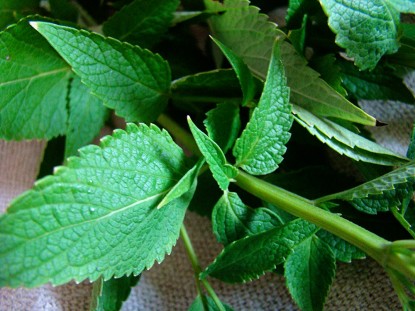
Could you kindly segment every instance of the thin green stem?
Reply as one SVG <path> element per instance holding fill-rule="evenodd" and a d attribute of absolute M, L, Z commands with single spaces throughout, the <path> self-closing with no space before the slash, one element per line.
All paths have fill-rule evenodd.
<path fill-rule="evenodd" d="M 196 254 L 184 224 L 182 224 L 180 231 L 181 237 L 184 243 L 185 249 L 188 257 L 191 263 L 194 273 L 196 288 L 198 293 L 202 299 L 202 302 L 204 306 L 205 310 L 208 310 L 207 302 L 202 292 L 201 287 L 201 282 L 206 290 L 213 300 L 217 306 L 220 311 L 226 311 L 223 305 L 213 289 L 207 281 L 205 280 L 200 281 L 199 276 L 201 272 L 201 268 Z"/>
<path fill-rule="evenodd" d="M 307 200 L 295 194 L 252 176 L 241 171 L 240 170 L 235 179 L 238 186 L 265 201 L 274 204 L 285 211 L 309 221 L 326 230 L 336 235 L 361 249 L 370 256 L 382 264 L 384 260 L 384 246 L 390 244 L 390 242 L 363 228 L 337 215 L 319 208 Z"/>
<path fill-rule="evenodd" d="M 184 129 L 175 121 L 166 115 L 162 114 L 158 117 L 157 121 L 160 125 L 169 131 L 178 142 L 190 152 L 195 155 L 202 156 L 195 142 L 193 136 L 189 132 Z"/>

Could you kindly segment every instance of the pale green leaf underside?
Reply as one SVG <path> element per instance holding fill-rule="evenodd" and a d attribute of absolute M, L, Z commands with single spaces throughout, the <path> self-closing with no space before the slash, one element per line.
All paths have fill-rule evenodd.
<path fill-rule="evenodd" d="M 399 49 L 398 37 L 399 31 L 398 27 L 400 18 L 398 8 L 404 6 L 403 1 L 395 7 L 393 4 L 394 0 L 320 0 L 323 9 L 328 16 L 328 25 L 336 34 L 336 43 L 340 46 L 345 48 L 348 55 L 353 58 L 356 65 L 362 70 L 369 69 L 373 69 L 384 54 L 390 54 L 395 52 Z"/>
<path fill-rule="evenodd" d="M 358 161 L 362 161 L 382 165 L 399 165 L 407 162 L 409 160 L 397 154 L 347 129 L 336 123 L 325 118 L 321 118 L 316 116 L 304 109 L 300 107 L 293 105 L 293 111 L 295 115 L 295 120 L 321 141 L 337 152 Z"/>
<path fill-rule="evenodd" d="M 128 297 L 131 291 L 131 288 L 135 286 L 139 280 L 140 276 L 132 276 L 126 276 L 116 279 L 112 278 L 107 281 L 103 281 L 101 277 L 95 282 L 93 286 L 90 307 L 90 311 L 116 311 L 120 310 L 123 303 Z"/>
<path fill-rule="evenodd" d="M 233 153 L 236 158 L 236 165 L 241 167 L 250 174 L 261 175 L 270 173 L 277 169 L 282 160 L 286 149 L 285 145 L 288 141 L 290 137 L 289 131 L 293 120 L 291 112 L 291 106 L 289 102 L 289 89 L 286 85 L 283 66 L 280 60 L 279 46 L 276 44 L 271 60 L 269 69 L 263 92 L 258 105 L 255 109 L 246 127 L 241 136 L 236 142 Z"/>
<path fill-rule="evenodd" d="M 276 265 L 283 263 L 285 259 L 291 252 L 295 246 L 312 235 L 318 230 L 316 226 L 303 220 L 298 219 L 288 223 L 280 227 L 255 235 L 246 237 L 232 243 L 225 247 L 212 264 L 208 266 L 201 276 L 203 278 L 209 275 L 227 282 L 235 283 L 236 282 L 244 282 L 255 279 L 262 275 L 266 272 L 275 269 Z"/>
<path fill-rule="evenodd" d="M 26 192 L 12 202 L 6 214 L 0 218 L 0 238 L 2 242 L 0 246 L 0 285 L 15 287 L 23 285 L 31 287 L 50 282 L 54 284 L 62 284 L 73 279 L 79 282 L 87 278 L 95 281 L 100 275 L 106 280 L 112 277 L 119 277 L 132 274 L 136 275 L 151 267 L 155 261 L 161 262 L 176 242 L 186 209 L 192 195 L 191 191 L 165 205 L 161 210 L 155 207 L 188 170 L 184 153 L 173 141 L 169 134 L 154 126 L 128 124 L 126 131 L 116 130 L 113 135 L 104 138 L 100 147 L 91 145 L 80 150 L 80 157 L 70 158 L 66 167 L 59 167 L 53 176 L 46 177 L 35 184 L 34 189 Z"/>
<path fill-rule="evenodd" d="M 144 48 L 151 47 L 169 27 L 173 19 L 173 15 L 179 4 L 179 0 L 136 0 L 125 6 L 106 21 L 103 25 L 103 31 L 105 35 L 119 39 L 121 41 L 126 41 Z"/>
<path fill-rule="evenodd" d="M 271 56 L 272 48 L 277 37 L 283 39 L 286 35 L 277 29 L 276 25 L 267 21 L 267 16 L 258 13 L 259 9 L 249 5 L 249 1 L 231 0 L 224 0 L 224 7 L 229 9 L 223 14 L 210 17 L 213 36 L 232 49 L 248 66 L 255 76 L 265 80 Z M 288 85 L 291 91 L 291 102 L 301 106 L 321 116 L 329 116 L 367 125 L 375 125 L 376 120 L 344 98 L 319 77 L 317 72 L 307 66 L 307 62 L 295 51 L 294 47 L 287 42 L 283 42 L 281 48 L 281 56 L 285 69 Z"/>
<path fill-rule="evenodd" d="M 188 116 L 188 121 L 190 129 L 195 140 L 198 146 L 200 151 L 205 158 L 213 175 L 219 186 L 222 190 L 226 190 L 228 188 L 231 178 L 235 177 L 238 171 L 232 166 L 226 163 L 226 158 L 219 146 L 208 136 L 199 129 L 197 127 Z"/>
<path fill-rule="evenodd" d="M 318 237 L 314 236 L 305 240 L 294 248 L 293 252 L 289 255 L 285 264 L 285 270 L 284 275 L 286 279 L 287 286 L 292 296 L 296 302 L 303 311 L 314 311 L 323 310 L 323 306 L 331 284 L 335 275 L 335 257 L 329 246 L 322 241 Z"/>
<path fill-rule="evenodd" d="M 207 114 L 207 118 L 204 120 L 204 124 L 207 130 L 208 134 L 219 146 L 223 151 L 225 153 L 232 147 L 239 134 L 241 123 L 239 113 L 239 105 L 233 102 L 226 102 L 217 105 L 214 109 L 210 110 Z"/>
<path fill-rule="evenodd" d="M 263 208 L 259 208 L 253 209 L 245 205 L 239 197 L 237 193 L 226 191 L 214 207 L 212 214 L 212 223 L 214 234 L 219 242 L 225 245 L 249 235 L 253 235 L 278 227 L 281 223 L 276 215 L 272 213 L 269 209 Z"/>
<path fill-rule="evenodd" d="M 405 13 L 415 13 L 415 1 L 413 0 L 389 0 L 388 3 L 400 12 Z"/>
<path fill-rule="evenodd" d="M 26 19 L 0 33 L 0 138 L 19 140 L 26 139 L 48 139 L 65 133 L 67 117 L 66 104 L 66 98 L 68 90 L 69 79 L 71 75 L 70 68 L 36 31 L 31 28 Z"/>
<path fill-rule="evenodd" d="M 106 38 L 94 33 L 44 22 L 31 22 L 32 26 L 43 35 L 65 60 L 71 65 L 73 70 L 81 77 L 83 83 L 91 89 L 92 93 L 101 99 L 107 107 L 115 109 L 116 113 L 129 121 L 154 121 L 163 110 L 167 104 L 171 78 L 169 64 L 158 55 L 138 47 L 123 43 L 111 38 Z"/>
<path fill-rule="evenodd" d="M 65 147 L 65 158 L 77 154 L 78 149 L 92 142 L 93 139 L 98 136 L 100 130 L 103 126 L 105 120 L 108 115 L 108 110 L 100 99 L 90 94 L 90 90 L 84 85 L 81 82 L 80 78 L 75 76 L 70 87 L 69 102 L 69 111 L 68 126 L 66 134 Z"/>

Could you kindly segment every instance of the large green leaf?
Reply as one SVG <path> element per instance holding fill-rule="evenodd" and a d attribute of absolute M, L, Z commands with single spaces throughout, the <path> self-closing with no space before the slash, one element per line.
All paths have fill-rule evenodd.
<path fill-rule="evenodd" d="M 208 136 L 199 129 L 197 127 L 192 121 L 189 116 L 188 120 L 189 126 L 193 136 L 198 146 L 200 151 L 205 158 L 213 175 L 219 186 L 223 190 L 227 190 L 231 179 L 236 176 L 237 172 L 236 168 L 227 163 L 225 156 L 219 146 Z"/>
<path fill-rule="evenodd" d="M 92 95 L 87 87 L 81 83 L 81 81 L 78 77 L 74 77 L 70 88 L 69 101 L 69 111 L 68 126 L 66 135 L 65 150 L 65 158 L 72 155 L 76 155 L 79 148 L 88 144 L 98 135 L 108 114 L 108 109 L 105 107 L 100 99 Z"/>
<path fill-rule="evenodd" d="M 266 208 L 261 208 L 253 209 L 245 205 L 239 197 L 237 193 L 225 191 L 225 192 L 215 206 L 212 213 L 212 223 L 214 234 L 219 242 L 225 245 L 249 235 L 257 234 L 278 227 L 281 223 L 278 218 L 273 212 Z"/>
<path fill-rule="evenodd" d="M 116 113 L 129 121 L 154 121 L 165 107 L 167 103 L 171 79 L 169 64 L 158 55 L 146 50 L 110 38 L 106 38 L 94 33 L 49 23 L 39 22 L 31 22 L 32 26 L 39 31 L 69 64 L 96 96 L 103 100 L 104 104 L 110 108 L 115 109 Z"/>
<path fill-rule="evenodd" d="M 94 283 L 92 293 L 90 308 L 91 311 L 116 311 L 120 310 L 123 303 L 128 297 L 131 291 L 131 288 L 135 286 L 138 282 L 141 276 L 132 276 L 126 276 L 116 279 L 113 278 L 106 281 L 103 281 L 101 277 Z"/>
<path fill-rule="evenodd" d="M 298 219 L 281 226 L 256 235 L 249 236 L 234 242 L 225 247 L 212 264 L 207 267 L 205 271 L 201 274 L 201 279 L 209 275 L 227 282 L 243 282 L 258 278 L 266 272 L 274 269 L 279 264 L 283 263 L 294 247 L 312 235 L 318 230 L 316 226 L 303 220 Z"/>
<path fill-rule="evenodd" d="M 390 54 L 396 52 L 399 47 L 398 36 L 399 38 L 399 26 L 400 12 L 415 13 L 415 6 L 413 1 L 377 0 L 372 0 L 369 2 L 365 0 L 319 0 L 324 10 L 329 18 L 328 23 L 330 28 L 337 34 L 336 39 L 336 43 L 340 46 L 345 48 L 348 55 L 353 58 L 356 65 L 362 70 L 369 69 L 373 69 L 384 54 Z"/>
<path fill-rule="evenodd" d="M 132 274 L 136 275 L 151 267 L 155 261 L 161 262 L 176 242 L 186 209 L 192 196 L 195 184 L 187 193 L 165 205 L 160 210 L 156 208 L 159 203 L 188 170 L 187 160 L 181 148 L 175 144 L 169 134 L 153 125 L 149 126 L 129 124 L 126 131 L 116 130 L 113 135 L 103 139 L 100 147 L 91 145 L 80 150 L 80 157 L 70 157 L 67 166 L 55 169 L 55 175 L 44 178 L 36 183 L 34 189 L 26 192 L 12 202 L 5 215 L 0 218 L 0 238 L 2 242 L 0 246 L 0 285 L 13 287 L 22 286 L 35 286 L 49 282 L 53 284 L 62 284 L 73 279 L 79 282 L 87 278 L 94 282 L 100 275 L 106 280 L 112 277 L 119 277 Z"/>
<path fill-rule="evenodd" d="M 341 200 L 348 201 L 358 209 L 367 213 L 375 214 L 379 211 L 387 211 L 394 207 L 401 208 L 403 199 L 409 195 L 411 195 L 415 189 L 415 162 L 413 161 L 384 175 L 358 186 L 354 188 L 320 198 L 315 201 L 318 203 L 334 200 Z"/>
<path fill-rule="evenodd" d="M 70 75 L 70 68 L 36 31 L 31 28 L 26 19 L 0 33 L 0 138 L 19 140 L 24 139 L 48 139 L 65 133 L 67 120 L 66 101 Z"/>
<path fill-rule="evenodd" d="M 400 165 L 408 162 L 408 159 L 397 154 L 377 144 L 328 119 L 318 117 L 314 115 L 306 110 L 294 105 L 293 107 L 293 111 L 296 115 L 295 120 L 309 131 L 309 133 L 315 136 L 321 141 L 326 144 L 331 148 L 339 153 L 349 157 L 357 161 L 361 161 L 383 165 Z"/>
<path fill-rule="evenodd" d="M 322 241 L 318 237 L 314 236 L 305 240 L 294 248 L 292 253 L 288 256 L 284 266 L 285 270 L 284 275 L 286 279 L 287 286 L 293 298 L 303 311 L 312 311 L 323 310 L 323 306 L 335 274 L 335 257 L 329 246 Z"/>
<path fill-rule="evenodd" d="M 233 50 L 235 54 L 243 59 L 255 76 L 265 80 L 271 56 L 272 48 L 276 38 L 284 39 L 285 35 L 282 31 L 278 30 L 275 24 L 267 21 L 267 16 L 259 13 L 259 9 L 250 5 L 247 0 L 225 0 L 223 5 L 213 0 L 207 3 L 215 6 L 222 5 L 225 13 L 210 17 L 210 23 L 214 37 Z M 281 56 L 291 93 L 291 102 L 307 109 L 318 115 L 335 117 L 367 125 L 375 125 L 376 120 L 351 103 L 329 86 L 326 82 L 319 78 L 319 74 L 308 66 L 306 60 L 297 54 L 293 46 L 287 42 L 283 42 L 281 48 Z"/>
<path fill-rule="evenodd" d="M 136 0 L 123 7 L 120 11 L 116 13 L 103 24 L 103 31 L 105 35 L 119 39 L 121 41 L 126 41 L 144 47 L 150 47 L 159 40 L 161 35 L 168 29 L 173 19 L 173 14 L 176 10 L 180 2 L 179 0 Z"/>
<path fill-rule="evenodd" d="M 282 160 L 286 149 L 285 145 L 288 141 L 290 137 L 289 131 L 292 124 L 291 106 L 289 102 L 289 89 L 286 85 L 283 66 L 280 60 L 280 56 L 278 43 L 276 43 L 271 60 L 267 77 L 261 98 L 240 138 L 236 142 L 233 153 L 236 158 L 236 165 L 241 167 L 246 171 L 252 174 L 258 175 L 270 173 L 277 169 Z"/>

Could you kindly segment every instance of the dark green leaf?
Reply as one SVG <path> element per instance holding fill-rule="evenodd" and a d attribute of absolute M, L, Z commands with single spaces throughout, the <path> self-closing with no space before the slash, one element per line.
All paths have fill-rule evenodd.
<path fill-rule="evenodd" d="M 39 0 L 0 0 L 0 31 L 7 26 L 17 22 L 20 19 L 27 15 L 34 14 L 38 12 L 39 6 Z"/>
<path fill-rule="evenodd" d="M 50 7 L 51 14 L 57 19 L 75 22 L 77 21 L 79 15 L 77 10 L 72 4 L 69 0 L 48 0 Z"/>
<path fill-rule="evenodd" d="M 321 78 L 327 82 L 330 86 L 343 96 L 348 95 L 342 84 L 343 83 L 342 76 L 340 72 L 340 68 L 336 62 L 336 58 L 331 53 L 322 57 L 313 60 L 311 64 L 313 68 L 321 74 Z"/>
<path fill-rule="evenodd" d="M 366 257 L 365 253 L 353 245 L 334 235 L 324 230 L 320 230 L 317 232 L 317 236 L 328 245 L 329 245 L 335 256 L 336 260 L 348 263 L 355 259 L 363 259 Z"/>
<path fill-rule="evenodd" d="M 328 245 L 315 236 L 312 236 L 305 240 L 294 248 L 292 253 L 288 256 L 285 265 L 285 271 L 284 275 L 286 279 L 288 289 L 296 302 L 303 311 L 312 311 L 323 310 L 323 306 L 335 274 L 335 256 Z"/>
<path fill-rule="evenodd" d="M 126 41 L 133 44 L 136 44 L 144 48 L 150 47 L 159 40 L 162 34 L 167 31 L 173 19 L 173 14 L 176 10 L 180 2 L 179 0 L 136 0 L 131 3 L 123 7 L 120 11 L 116 13 L 108 20 L 103 25 L 103 31 L 105 35 L 119 39 L 121 41 Z"/>
<path fill-rule="evenodd" d="M 203 295 L 203 298 L 202 297 L 202 296 L 198 295 L 188 310 L 189 311 L 218 311 L 220 310 L 215 302 L 211 297 Z M 222 303 L 223 308 L 224 306 L 225 311 L 232 311 L 233 309 L 229 306 L 226 304 Z M 204 298 L 206 302 L 206 307 L 204 306 L 203 301 Z"/>
<path fill-rule="evenodd" d="M 70 88 L 69 101 L 69 111 L 68 126 L 66 135 L 65 154 L 65 158 L 66 158 L 72 155 L 76 155 L 79 148 L 88 144 L 98 135 L 108 114 L 108 110 L 103 104 L 101 100 L 91 94 L 88 88 L 82 84 L 80 79 L 75 76 Z"/>
<path fill-rule="evenodd" d="M 115 109 L 116 113 L 130 121 L 154 121 L 165 107 L 167 103 L 171 79 L 169 64 L 158 55 L 134 46 L 129 45 L 110 38 L 105 38 L 97 34 L 54 24 L 41 22 L 33 22 L 32 26 L 37 29 L 69 64 L 96 96 L 103 100 L 104 104 L 110 108 Z"/>
<path fill-rule="evenodd" d="M 223 151 L 225 153 L 232 147 L 235 141 L 238 136 L 241 125 L 239 114 L 239 105 L 231 102 L 227 102 L 216 105 L 218 106 L 207 113 L 207 118 L 204 122 L 206 128 L 209 135 L 220 147 Z"/>
<path fill-rule="evenodd" d="M 126 301 L 131 291 L 131 288 L 135 286 L 138 282 L 140 278 L 140 275 L 136 276 L 126 276 L 116 279 L 112 278 L 107 281 L 103 281 L 101 277 L 94 283 L 92 293 L 92 298 L 90 308 L 91 311 L 116 311 L 120 310 L 122 305 L 124 301 Z"/>
<path fill-rule="evenodd" d="M 273 270 L 279 264 L 283 263 L 294 247 L 312 235 L 318 230 L 316 226 L 303 220 L 298 219 L 281 226 L 256 235 L 246 237 L 232 243 L 225 247 L 212 264 L 207 267 L 205 271 L 201 274 L 201 278 L 205 278 L 209 275 L 224 281 L 233 283 L 238 282 L 244 282 L 255 279 L 267 272 Z"/>
<path fill-rule="evenodd" d="M 262 208 L 253 209 L 245 205 L 239 197 L 237 193 L 225 191 L 225 192 L 214 208 L 212 215 L 212 221 L 213 231 L 218 241 L 225 245 L 249 235 L 254 235 L 278 227 L 281 223 L 276 215 L 268 209 Z"/>

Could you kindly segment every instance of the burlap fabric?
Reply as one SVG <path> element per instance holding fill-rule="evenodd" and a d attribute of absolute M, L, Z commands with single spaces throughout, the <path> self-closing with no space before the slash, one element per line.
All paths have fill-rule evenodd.
<path fill-rule="evenodd" d="M 180 240 L 172 252 L 161 265 L 156 264 L 151 270 L 144 272 L 138 285 L 133 291 L 129 299 L 123 306 L 123 310 L 187 310 L 196 294 L 194 286 L 193 274 Z M 362 260 L 347 264 L 338 264 L 338 271 L 326 304 L 326 310 L 400 310 L 400 305 L 387 277 L 379 266 L 371 260 Z M 77 285 L 71 284 L 55 287 L 48 285 L 33 289 L 0 289 L 0 311 L 31 310 L 35 311 L 68 310 L 80 311 L 89 309 L 91 284 L 84 283 Z M 0 210 L 3 211 L 8 203 L 14 196 L 31 187 L 34 181 L 45 144 L 45 142 L 0 142 Z M 240 285 L 229 285 L 214 280 L 210 281 L 221 299 L 238 310 L 297 310 L 285 287 L 283 277 L 270 273 L 256 281 Z M 398 103 L 371 102 L 362 104 L 367 111 L 391 126 L 374 129 L 373 135 L 383 144 L 400 153 L 405 154 L 411 128 L 415 117 L 415 110 L 413 106 Z M 221 250 L 221 246 L 214 241 L 209 220 L 189 212 L 186 218 L 186 225 L 202 264 L 206 267 Z"/>

